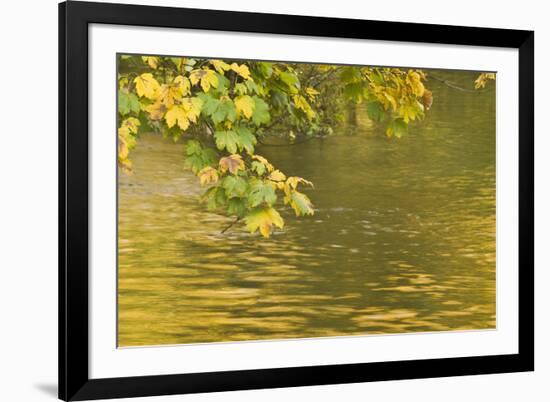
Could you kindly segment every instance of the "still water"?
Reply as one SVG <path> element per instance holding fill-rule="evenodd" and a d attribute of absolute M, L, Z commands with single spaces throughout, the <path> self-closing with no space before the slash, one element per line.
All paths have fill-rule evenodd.
<path fill-rule="evenodd" d="M 119 346 L 129 346 L 432 331 L 495 328 L 495 88 L 475 93 L 456 90 L 433 80 L 428 83 L 434 94 L 434 103 L 425 120 L 413 126 L 409 135 L 398 140 L 386 138 L 359 113 L 359 125 L 345 128 L 333 136 L 295 145 L 258 147 L 257 152 L 269 159 L 285 173 L 311 179 L 316 189 L 306 191 L 316 206 L 315 216 L 296 218 L 287 210 L 285 229 L 266 239 L 248 233 L 240 226 L 221 234 L 229 219 L 206 211 L 196 200 L 202 191 L 195 177 L 183 168 L 183 146 L 150 134 L 142 137 L 132 155 L 134 175 L 119 174 Z M 475 74 L 438 71 L 437 75 L 471 89 Z"/>

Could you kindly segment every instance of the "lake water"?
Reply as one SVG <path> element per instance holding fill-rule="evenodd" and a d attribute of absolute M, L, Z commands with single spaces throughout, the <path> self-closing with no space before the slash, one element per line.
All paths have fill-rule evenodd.
<path fill-rule="evenodd" d="M 289 175 L 301 176 L 315 183 L 315 188 L 307 191 L 316 208 L 315 216 L 297 218 L 289 211 L 285 212 L 286 227 L 268 239 L 249 234 L 239 225 L 221 235 L 230 219 L 206 211 L 196 200 L 202 191 L 196 178 L 183 168 L 183 146 L 153 135 L 143 136 L 131 156 L 135 168 L 132 176 L 119 173 L 119 346 L 129 346 L 432 331 L 495 328 L 495 88 L 475 93 L 455 90 L 432 79 L 429 85 L 434 94 L 434 103 L 425 120 L 413 126 L 409 134 L 401 139 L 387 139 L 359 113 L 359 123 L 325 139 L 314 139 L 298 145 L 258 147 L 257 151 Z M 438 72 L 439 76 L 471 89 L 475 74 Z"/>

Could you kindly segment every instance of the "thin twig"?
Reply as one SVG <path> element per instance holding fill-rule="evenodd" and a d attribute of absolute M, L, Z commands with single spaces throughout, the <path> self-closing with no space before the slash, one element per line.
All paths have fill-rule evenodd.
<path fill-rule="evenodd" d="M 234 221 L 230 223 L 227 227 L 222 230 L 220 234 L 223 234 L 233 226 L 240 221 L 241 218 L 237 217 Z"/>

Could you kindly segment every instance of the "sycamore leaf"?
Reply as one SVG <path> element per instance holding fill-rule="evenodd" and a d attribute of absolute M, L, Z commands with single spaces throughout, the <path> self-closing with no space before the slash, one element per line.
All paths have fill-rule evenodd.
<path fill-rule="evenodd" d="M 138 129 L 141 123 L 140 122 L 137 118 L 133 117 L 129 117 L 122 122 L 121 127 L 124 127 L 128 129 L 129 133 L 133 134 L 137 134 L 138 133 Z"/>
<path fill-rule="evenodd" d="M 201 111 L 202 102 L 197 96 L 192 98 L 187 98 L 183 99 L 181 104 L 175 105 L 168 111 L 164 117 L 166 121 L 169 128 L 171 128 L 177 123 L 180 128 L 184 131 L 190 126 L 190 122 L 195 123 L 197 122 L 197 119 Z"/>
<path fill-rule="evenodd" d="M 216 131 L 214 135 L 217 147 L 220 151 L 226 149 L 231 155 L 236 153 L 240 143 L 239 137 L 236 132 L 229 130 L 231 131 Z"/>
<path fill-rule="evenodd" d="M 287 186 L 291 189 L 296 189 L 299 183 L 310 186 L 310 187 L 314 187 L 312 182 L 309 181 L 300 177 L 299 177 L 291 176 L 293 177 L 288 177 L 286 181 Z"/>
<path fill-rule="evenodd" d="M 192 85 L 196 85 L 200 80 L 200 85 L 204 92 L 207 93 L 211 87 L 217 88 L 219 83 L 218 78 L 215 71 L 208 69 L 196 69 L 191 72 L 190 76 L 190 80 Z"/>
<path fill-rule="evenodd" d="M 303 96 L 299 95 L 294 95 L 293 98 L 294 103 L 296 107 L 304 112 L 309 120 L 311 120 L 315 117 L 315 113 L 307 101 Z"/>
<path fill-rule="evenodd" d="M 304 194 L 294 190 L 289 195 L 285 196 L 284 202 L 292 207 L 295 212 L 296 216 L 309 215 L 313 215 L 314 211 L 310 199 Z"/>
<path fill-rule="evenodd" d="M 240 65 L 240 66 L 236 63 L 232 63 L 230 67 L 235 72 L 247 81 L 250 77 L 250 72 L 248 67 L 244 64 Z"/>
<path fill-rule="evenodd" d="M 158 95 L 160 89 L 160 85 L 156 79 L 155 79 L 151 73 L 144 73 L 134 79 L 134 83 L 136 87 L 137 94 L 141 97 L 145 97 L 149 99 L 154 100 Z"/>
<path fill-rule="evenodd" d="M 404 134 L 406 133 L 408 128 L 408 124 L 402 119 L 394 119 L 388 126 L 386 130 L 386 135 L 389 137 L 395 136 L 399 138 Z"/>
<path fill-rule="evenodd" d="M 252 118 L 253 121 L 256 126 L 260 126 L 261 124 L 265 124 L 269 123 L 271 119 L 269 111 L 269 108 L 267 104 L 264 100 L 260 98 L 255 96 L 253 99 L 255 104 L 254 111 Z"/>
<path fill-rule="evenodd" d="M 232 174 L 237 174 L 239 170 L 244 170 L 245 166 L 241 156 L 238 154 L 233 154 L 226 157 L 221 158 L 219 162 L 220 170 L 221 168 L 222 173 L 228 171 Z"/>
<path fill-rule="evenodd" d="M 298 88 L 300 87 L 300 83 L 298 77 L 294 74 L 290 72 L 282 71 L 284 72 L 280 72 L 279 78 L 288 86 L 291 91 L 291 92 L 296 93 Z"/>
<path fill-rule="evenodd" d="M 278 182 L 286 180 L 286 176 L 279 170 L 273 170 L 268 177 L 268 179 L 274 181 Z"/>
<path fill-rule="evenodd" d="M 188 128 L 190 123 L 189 120 L 186 109 L 181 105 L 174 105 L 165 115 L 165 119 L 167 124 L 170 129 L 176 124 L 184 131 Z"/>
<path fill-rule="evenodd" d="M 146 106 L 144 110 L 149 113 L 149 117 L 153 120 L 158 120 L 162 119 L 167 109 L 165 104 L 160 100 L 162 99 L 158 99 L 156 102 Z"/>
<path fill-rule="evenodd" d="M 266 168 L 265 165 L 257 161 L 252 161 L 251 166 L 251 170 L 256 172 L 259 176 L 261 176 L 266 172 Z"/>
<path fill-rule="evenodd" d="M 150 68 L 157 69 L 158 67 L 158 57 L 150 56 L 142 56 L 142 60 L 148 64 Z"/>
<path fill-rule="evenodd" d="M 132 93 L 129 93 L 127 90 L 121 89 L 118 92 L 118 110 L 121 115 L 125 115 L 131 112 L 138 114 L 140 110 L 140 106 L 139 101 L 136 95 Z"/>
<path fill-rule="evenodd" d="M 374 101 L 372 102 L 368 102 L 367 105 L 367 114 L 370 119 L 376 122 L 380 122 L 384 119 L 385 115 L 384 109 L 381 103 L 377 102 L 378 101 Z"/>
<path fill-rule="evenodd" d="M 238 97 L 234 100 L 237 116 L 243 116 L 247 119 L 251 119 L 255 106 L 255 102 L 249 95 L 243 95 Z"/>
<path fill-rule="evenodd" d="M 274 168 L 272 164 L 265 158 L 263 156 L 257 155 L 253 155 L 252 158 L 253 159 L 261 163 L 265 168 L 268 172 L 272 172 Z"/>
<path fill-rule="evenodd" d="M 209 60 L 209 62 L 213 65 L 215 69 L 218 73 L 223 75 L 225 71 L 227 71 L 231 69 L 231 66 L 223 61 L 221 60 Z"/>
<path fill-rule="evenodd" d="M 238 176 L 232 175 L 225 177 L 221 185 L 225 190 L 226 194 L 229 198 L 238 197 L 242 197 L 245 195 L 248 188 L 248 184 L 246 180 Z"/>
<path fill-rule="evenodd" d="M 262 208 L 256 208 L 250 211 L 245 217 L 246 226 L 250 233 L 255 233 L 258 229 L 263 237 L 269 237 L 274 226 L 282 229 L 284 225 L 284 220 L 274 208 L 270 207 L 266 207 Z"/>
<path fill-rule="evenodd" d="M 256 145 L 257 141 L 256 137 L 253 135 L 249 129 L 243 126 L 236 127 L 236 132 L 239 138 L 238 139 L 239 148 L 242 149 L 244 148 L 249 154 L 253 154 L 254 150 L 254 146 Z"/>
<path fill-rule="evenodd" d="M 251 185 L 248 197 L 249 204 L 251 207 L 255 207 L 263 203 L 270 205 L 272 205 L 276 202 L 277 198 L 275 191 L 274 184 L 260 180 L 255 180 Z"/>
<path fill-rule="evenodd" d="M 426 89 L 425 88 L 424 94 L 422 97 L 422 103 L 425 109 L 425 110 L 429 110 L 431 107 L 433 103 L 433 96 L 431 91 Z"/>
<path fill-rule="evenodd" d="M 409 71 L 406 79 L 409 84 L 410 85 L 413 92 L 417 97 L 422 97 L 424 93 L 425 89 L 424 85 L 421 81 L 421 77 L 419 73 L 414 71 Z"/>
<path fill-rule="evenodd" d="M 201 185 L 206 185 L 212 183 L 216 183 L 218 180 L 218 174 L 217 170 L 209 166 L 207 166 L 198 172 L 198 174 L 199 180 Z"/>
<path fill-rule="evenodd" d="M 235 215 L 241 218 L 244 216 L 247 210 L 245 202 L 246 201 L 241 198 L 233 197 L 228 200 L 227 205 L 227 211 L 228 215 Z"/>
<path fill-rule="evenodd" d="M 315 97 L 316 96 L 320 94 L 320 92 L 313 88 L 309 87 L 307 87 L 306 90 L 305 90 L 310 99 L 312 99 L 312 101 Z"/>

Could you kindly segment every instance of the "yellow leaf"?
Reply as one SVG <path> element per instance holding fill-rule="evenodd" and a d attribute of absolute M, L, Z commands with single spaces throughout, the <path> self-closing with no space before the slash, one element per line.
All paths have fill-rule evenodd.
<path fill-rule="evenodd" d="M 153 77 L 151 73 L 144 73 L 134 79 L 134 82 L 136 86 L 136 90 L 139 96 L 154 100 L 158 95 L 160 89 L 160 85 L 157 80 Z"/>
<path fill-rule="evenodd" d="M 158 57 L 150 56 L 142 56 L 143 61 L 147 63 L 151 68 L 156 69 L 158 68 Z"/>
<path fill-rule="evenodd" d="M 206 185 L 212 183 L 216 183 L 218 180 L 218 174 L 217 170 L 209 166 L 207 166 L 198 172 L 198 174 L 199 180 L 201 185 Z"/>
<path fill-rule="evenodd" d="M 316 95 L 319 95 L 319 92 L 313 88 L 309 87 L 305 89 L 307 94 L 310 98 L 311 99 L 315 98 Z"/>
<path fill-rule="evenodd" d="M 254 209 L 247 214 L 245 218 L 246 226 L 250 233 L 255 233 L 258 229 L 263 237 L 269 237 L 274 226 L 282 229 L 284 226 L 284 220 L 274 208 L 270 207 L 260 207 Z"/>
<path fill-rule="evenodd" d="M 129 117 L 122 122 L 121 127 L 122 128 L 126 128 L 130 134 L 137 134 L 139 126 L 140 126 L 140 122 L 137 118 L 133 117 Z"/>
<path fill-rule="evenodd" d="M 166 113 L 167 108 L 163 102 L 159 99 L 154 103 L 147 106 L 142 110 L 144 110 L 149 113 L 149 117 L 153 120 L 159 120 L 163 118 L 165 111 Z"/>
<path fill-rule="evenodd" d="M 228 171 L 233 174 L 236 174 L 240 170 L 244 170 L 245 166 L 243 161 L 241 155 L 237 154 L 233 154 L 226 157 L 221 158 L 219 162 L 220 170 L 221 168 L 222 173 Z"/>
<path fill-rule="evenodd" d="M 286 176 L 279 170 L 273 170 L 268 177 L 268 179 L 278 182 L 284 181 L 286 178 Z"/>
<path fill-rule="evenodd" d="M 250 78 L 250 73 L 249 68 L 245 65 L 244 64 L 239 66 L 237 63 L 232 63 L 230 67 L 231 67 L 231 69 L 243 78 L 247 80 Z"/>
<path fill-rule="evenodd" d="M 310 186 L 310 187 L 314 187 L 313 183 L 307 180 L 300 177 L 288 177 L 286 181 L 286 182 L 290 188 L 295 189 L 296 189 L 299 183 Z"/>
<path fill-rule="evenodd" d="M 177 76 L 174 80 L 174 84 L 178 86 L 178 87 L 181 92 L 181 96 L 186 96 L 190 91 L 190 82 L 188 78 L 180 75 L 181 76 Z"/>
<path fill-rule="evenodd" d="M 414 94 L 418 97 L 422 97 L 424 93 L 425 88 L 422 82 L 421 83 L 421 78 L 420 74 L 414 71 L 409 71 L 407 77 L 407 81 L 411 87 L 412 90 Z"/>
<path fill-rule="evenodd" d="M 219 74 L 224 75 L 224 72 L 230 70 L 231 68 L 231 66 L 223 61 L 221 60 L 209 60 L 209 61 L 214 67 Z"/>
<path fill-rule="evenodd" d="M 272 172 L 274 169 L 273 165 L 265 158 L 263 156 L 257 155 L 253 155 L 252 158 L 262 163 L 268 172 Z"/>
<path fill-rule="evenodd" d="M 189 121 L 187 111 L 183 105 L 175 105 L 166 113 L 165 118 L 167 124 L 170 129 L 176 124 L 184 131 L 189 127 Z"/>
<path fill-rule="evenodd" d="M 192 71 L 190 75 L 190 80 L 193 86 L 200 82 L 200 85 L 205 93 L 209 91 L 211 87 L 217 88 L 219 83 L 216 74 L 213 70 L 207 69 L 198 69 Z"/>
<path fill-rule="evenodd" d="M 295 105 L 298 109 L 300 109 L 305 113 L 309 120 L 311 120 L 315 117 L 315 113 L 307 101 L 303 96 L 299 95 L 294 95 L 293 98 Z"/>
<path fill-rule="evenodd" d="M 244 115 L 245 118 L 249 119 L 252 117 L 255 106 L 255 102 L 250 96 L 246 95 L 238 96 L 234 101 L 238 117 Z"/>

